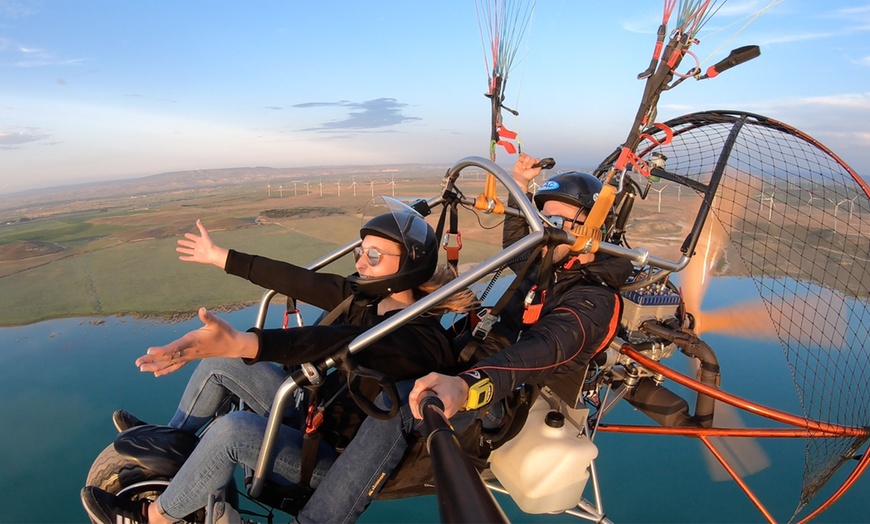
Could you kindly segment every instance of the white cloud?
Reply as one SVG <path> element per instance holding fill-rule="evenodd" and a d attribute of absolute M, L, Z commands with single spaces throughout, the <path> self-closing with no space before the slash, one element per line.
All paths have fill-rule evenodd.
<path fill-rule="evenodd" d="M 39 48 L 25 45 L 13 42 L 7 39 L 0 39 L 0 66 L 24 68 L 28 68 L 52 66 L 72 66 L 84 63 L 87 60 L 82 58 L 68 59 L 58 58 L 51 53 Z"/>
<path fill-rule="evenodd" d="M 26 128 L 20 129 L 8 128 L 6 129 L 0 129 L 0 149 L 14 149 L 30 143 L 37 142 L 49 138 L 51 134 L 35 128 Z"/>
<path fill-rule="evenodd" d="M 854 110 L 870 110 L 870 93 L 847 93 L 844 94 L 809 97 L 800 98 L 792 101 L 790 105 L 799 106 L 805 106 L 810 105 L 831 107 L 834 108 Z"/>

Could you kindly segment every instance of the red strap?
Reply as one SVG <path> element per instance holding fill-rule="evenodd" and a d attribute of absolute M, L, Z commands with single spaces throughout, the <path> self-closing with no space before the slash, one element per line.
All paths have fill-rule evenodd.
<path fill-rule="evenodd" d="M 446 252 L 447 260 L 451 262 L 458 261 L 459 257 L 459 252 L 462 248 L 461 232 L 455 232 L 456 241 L 456 245 L 452 246 L 448 245 L 450 238 L 450 233 L 444 234 L 443 246 Z"/>
<path fill-rule="evenodd" d="M 539 319 L 543 305 L 544 304 L 532 304 L 534 305 L 527 306 L 523 314 L 523 324 L 529 325 L 535 323 Z"/>
<path fill-rule="evenodd" d="M 541 295 L 541 301 L 537 304 L 529 304 L 531 303 L 524 304 L 523 324 L 530 325 L 538 321 L 545 301 L 546 294 L 546 290 L 544 290 Z M 534 296 L 532 294 L 537 286 L 534 286 L 530 292 L 530 296 Z"/>
<path fill-rule="evenodd" d="M 509 142 L 501 140 L 496 143 L 501 146 L 505 149 L 508 154 L 515 154 L 517 150 L 515 146 L 510 142 Z"/>
<path fill-rule="evenodd" d="M 571 268 L 574 264 L 578 262 L 578 258 L 577 256 L 573 256 L 563 265 L 564 269 L 571 269 Z"/>
<path fill-rule="evenodd" d="M 503 126 L 499 126 L 497 129 L 497 133 L 499 137 L 512 140 L 517 138 L 517 133 L 510 130 Z"/>
<path fill-rule="evenodd" d="M 322 424 L 323 420 L 323 412 L 320 410 L 316 410 L 313 404 L 309 406 L 306 421 L 306 426 L 305 433 L 310 434 L 317 430 L 318 427 Z"/>

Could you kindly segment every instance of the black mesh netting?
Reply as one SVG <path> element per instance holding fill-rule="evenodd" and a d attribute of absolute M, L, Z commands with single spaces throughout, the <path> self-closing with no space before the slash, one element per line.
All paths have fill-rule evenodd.
<path fill-rule="evenodd" d="M 870 194 L 866 185 L 853 171 L 822 145 L 794 128 L 762 116 L 745 113 L 716 111 L 687 115 L 666 123 L 674 132 L 673 142 L 637 152 L 647 160 L 654 151 L 667 156 L 666 171 L 692 182 L 713 187 L 712 217 L 722 228 L 757 289 L 769 315 L 793 375 L 795 387 L 806 419 L 859 428 L 870 428 L 870 314 L 867 307 L 870 294 Z M 804 507 L 839 467 L 854 454 L 867 437 L 808 438 L 800 508 Z M 715 171 L 722 174 L 717 186 Z"/>

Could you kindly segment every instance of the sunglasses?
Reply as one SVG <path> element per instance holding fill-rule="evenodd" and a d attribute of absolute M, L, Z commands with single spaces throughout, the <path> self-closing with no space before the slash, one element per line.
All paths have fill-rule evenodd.
<path fill-rule="evenodd" d="M 356 247 L 352 250 L 354 261 L 358 261 L 364 253 L 367 258 L 369 265 L 374 266 L 378 265 L 381 260 L 381 257 L 388 256 L 402 256 L 399 254 L 384 253 L 373 247 L 364 249 L 361 247 Z"/>
<path fill-rule="evenodd" d="M 574 218 L 570 218 L 559 215 L 547 215 L 543 216 L 544 220 L 549 223 L 553 227 L 559 229 L 564 229 L 564 225 L 567 223 L 571 224 L 571 228 L 585 224 L 585 220 L 578 220 L 579 212 Z"/>

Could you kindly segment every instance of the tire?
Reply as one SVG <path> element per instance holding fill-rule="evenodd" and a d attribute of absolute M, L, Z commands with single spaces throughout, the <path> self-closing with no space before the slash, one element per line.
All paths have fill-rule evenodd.
<path fill-rule="evenodd" d="M 93 463 L 88 473 L 85 485 L 98 487 L 111 493 L 134 500 L 146 500 L 153 502 L 166 488 L 171 480 L 140 466 L 136 461 L 121 455 L 116 451 L 113 444 L 109 444 L 97 457 Z M 184 522 L 203 522 L 205 518 L 205 512 L 203 508 L 184 518 Z M 226 495 L 235 507 L 238 503 L 238 496 L 233 482 L 231 484 Z"/>
<path fill-rule="evenodd" d="M 127 487 L 137 483 L 161 478 L 159 475 L 144 468 L 132 459 L 121 455 L 115 450 L 114 444 L 110 444 L 97 456 L 88 473 L 85 485 L 98 487 L 113 494 L 117 494 Z"/>

